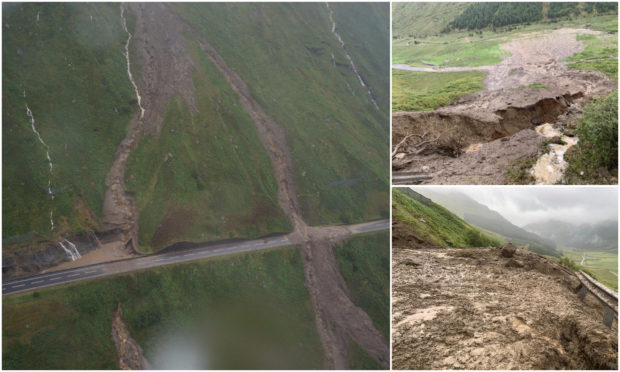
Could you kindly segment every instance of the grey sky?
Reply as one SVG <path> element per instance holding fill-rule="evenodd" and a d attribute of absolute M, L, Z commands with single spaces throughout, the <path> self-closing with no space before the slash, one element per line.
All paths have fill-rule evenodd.
<path fill-rule="evenodd" d="M 511 187 L 469 186 L 471 187 L 431 187 L 432 191 L 440 192 L 459 191 L 503 215 L 506 219 L 519 226 L 523 226 L 529 223 L 555 219 L 577 224 L 586 223 L 595 223 L 605 220 L 618 218 L 618 192 L 616 186 L 604 187 L 589 187 L 569 186 L 547 187 L 525 187 L 521 186 Z"/>

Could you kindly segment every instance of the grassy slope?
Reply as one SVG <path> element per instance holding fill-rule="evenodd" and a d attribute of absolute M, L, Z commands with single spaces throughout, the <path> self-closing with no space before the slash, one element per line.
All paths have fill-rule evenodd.
<path fill-rule="evenodd" d="M 459 15 L 470 3 L 423 2 L 398 3 L 396 2 L 392 4 L 393 24 L 393 35 L 395 38 L 412 37 L 424 37 L 439 34 L 447 24 Z"/>
<path fill-rule="evenodd" d="M 399 70 L 392 70 L 393 88 L 392 109 L 394 112 L 403 111 L 430 111 L 446 105 L 458 99 L 464 95 L 478 91 L 483 88 L 484 72 L 449 72 L 443 73 L 423 72 L 419 72 Z"/>
<path fill-rule="evenodd" d="M 509 32 L 494 32 L 490 30 L 482 30 L 480 34 L 467 31 L 454 32 L 417 39 L 420 44 L 414 44 L 414 39 L 406 36 L 400 39 L 394 40 L 392 62 L 396 64 L 409 64 L 413 66 L 424 66 L 421 61 L 448 66 L 478 66 L 496 64 L 508 55 L 499 48 L 500 45 L 525 33 L 568 27 L 575 28 L 588 28 L 606 32 L 617 33 L 617 15 L 604 15 L 602 16 L 589 16 L 562 20 L 552 23 L 545 22 L 528 25 L 513 26 Z"/>
<path fill-rule="evenodd" d="M 473 246 L 497 246 L 501 244 L 498 241 L 483 233 L 476 228 L 468 224 L 460 218 L 446 209 L 434 202 L 427 206 L 404 194 L 396 188 L 393 188 L 392 200 L 393 206 L 392 218 L 406 225 L 420 237 L 430 244 L 449 247 L 450 246 L 460 247 Z M 448 239 L 452 244 L 447 243 Z"/>
<path fill-rule="evenodd" d="M 117 146 L 123 138 L 130 119 L 136 111 L 135 97 L 126 73 L 126 65 L 122 53 L 125 36 L 120 24 L 118 4 L 42 4 L 3 4 L 3 58 L 3 238 L 19 236 L 34 231 L 42 238 L 51 238 L 49 214 L 53 210 L 55 224 L 61 230 L 78 232 L 99 224 L 105 189 L 104 178 L 111 165 Z M 44 149 L 32 131 L 26 113 L 26 103 L 30 107 L 41 135 L 50 148 L 50 155 L 54 164 L 52 182 L 55 189 L 59 190 L 54 201 L 45 192 L 49 175 L 49 168 Z"/>
<path fill-rule="evenodd" d="M 585 70 L 595 70 L 602 71 L 614 80 L 618 80 L 618 41 L 617 32 L 598 35 L 581 35 L 577 38 L 584 43 L 585 47 L 584 51 L 566 59 L 569 63 L 569 67 Z"/>
<path fill-rule="evenodd" d="M 583 266 L 599 281 L 604 284 L 617 291 L 618 289 L 618 257 L 617 253 L 589 251 L 586 254 L 586 259 Z M 563 254 L 578 264 L 582 261 L 583 252 L 565 248 L 561 250 Z"/>
<path fill-rule="evenodd" d="M 382 109 L 378 111 L 370 102 L 349 66 L 348 61 L 332 32 L 327 10 L 323 4 L 226 4 L 222 6 L 187 4 L 175 4 L 173 8 L 205 36 L 229 64 L 248 83 L 253 95 L 265 109 L 286 131 L 294 162 L 295 180 L 304 212 L 311 224 L 360 221 L 387 214 L 388 147 L 388 65 L 389 45 L 388 4 L 331 4 L 342 37 L 360 72 L 373 88 Z M 351 179 L 350 183 L 338 184 L 338 182 Z M 335 55 L 336 67 L 332 61 L 331 53 Z"/>
<path fill-rule="evenodd" d="M 362 308 L 372 319 L 376 328 L 388 339 L 389 333 L 389 232 L 379 232 L 352 238 L 341 247 L 334 249 L 334 253 L 337 259 L 341 273 L 346 282 L 354 303 Z"/>
<path fill-rule="evenodd" d="M 33 369 L 118 369 L 115 347 L 110 335 L 110 321 L 118 300 L 123 304 L 124 319 L 132 335 L 141 344 L 149 361 L 157 363 L 162 347 L 176 335 L 185 339 L 192 339 L 191 346 L 208 360 L 200 368 L 228 369 L 266 368 L 271 369 L 321 368 L 323 355 L 315 325 L 309 296 L 304 284 L 304 278 L 300 252 L 294 247 L 265 252 L 248 254 L 196 263 L 183 264 L 41 291 L 36 297 L 29 293 L 3 299 L 3 367 Z"/>
<path fill-rule="evenodd" d="M 290 230 L 290 226 L 277 202 L 277 188 L 266 152 L 258 137 L 255 124 L 241 107 L 238 98 L 222 75 L 192 40 L 188 40 L 191 52 L 197 68 L 194 74 L 196 104 L 199 112 L 191 113 L 183 100 L 179 99 L 170 102 L 165 112 L 161 134 L 158 139 L 154 136 L 145 137 L 129 159 L 126 177 L 128 189 L 135 192 L 140 214 L 140 245 L 145 250 L 159 250 L 176 241 L 201 241 L 237 237 L 255 237 Z"/>

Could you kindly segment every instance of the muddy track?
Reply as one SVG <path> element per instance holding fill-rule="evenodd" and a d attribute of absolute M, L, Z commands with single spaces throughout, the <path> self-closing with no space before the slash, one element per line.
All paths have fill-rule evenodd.
<path fill-rule="evenodd" d="M 228 82 L 239 98 L 241 105 L 255 123 L 260 139 L 268 154 L 277 184 L 278 202 L 294 228 L 292 235 L 296 236 L 303 252 L 306 284 L 310 293 L 319 334 L 325 353 L 325 367 L 332 369 L 344 369 L 348 367 L 347 357 L 348 335 L 386 368 L 390 365 L 388 343 L 376 328 L 367 314 L 353 303 L 346 288 L 346 284 L 340 273 L 332 250 L 335 245 L 343 242 L 351 234 L 346 229 L 335 227 L 309 227 L 305 221 L 297 197 L 292 160 L 284 128 L 268 115 L 252 95 L 249 88 L 239 75 L 230 68 L 222 57 L 192 26 L 177 17 L 178 22 L 183 24 L 186 31 L 196 39 L 208 57 Z M 175 14 L 170 6 L 166 6 L 170 13 Z"/>
<path fill-rule="evenodd" d="M 532 252 L 518 250 L 513 258 L 503 258 L 498 248 L 476 248 L 454 249 L 438 248 L 402 249 L 407 245 L 399 244 L 394 246 L 393 263 L 393 362 L 396 369 L 617 369 L 617 324 L 611 330 L 602 325 L 603 310 L 595 300 L 581 301 L 577 293 L 579 282 L 576 277 L 558 264 Z"/>
<path fill-rule="evenodd" d="M 504 173 L 510 164 L 523 159 L 540 155 L 540 144 L 543 139 L 529 136 L 526 144 L 522 138 L 514 138 L 520 131 L 533 129 L 539 124 L 554 123 L 561 128 L 576 121 L 584 104 L 593 98 L 617 90 L 617 84 L 600 72 L 569 69 L 563 59 L 583 50 L 583 44 L 575 38 L 577 33 L 597 33 L 590 30 L 561 29 L 545 34 L 530 34 L 502 45 L 501 47 L 512 55 L 497 65 L 472 68 L 487 71 L 483 91 L 466 96 L 454 103 L 431 112 L 407 112 L 393 113 L 393 147 L 409 135 L 414 135 L 397 151 L 392 170 L 430 173 L 431 177 L 427 182 L 432 184 L 451 183 L 506 183 Z M 483 153 L 460 158 L 471 144 L 483 149 Z M 453 67 L 433 71 L 454 71 Z M 537 83 L 541 88 L 529 86 Z"/>

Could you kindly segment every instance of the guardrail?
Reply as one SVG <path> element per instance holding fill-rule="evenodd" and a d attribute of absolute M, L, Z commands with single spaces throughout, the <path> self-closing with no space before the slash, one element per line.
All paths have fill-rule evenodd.
<path fill-rule="evenodd" d="M 609 289 L 605 286 L 594 279 L 581 270 L 575 273 L 575 274 L 582 284 L 578 294 L 580 299 L 583 300 L 588 293 L 592 294 L 603 306 L 605 310 L 603 322 L 607 327 L 611 328 L 613 324 L 614 319 L 618 320 L 618 298 L 617 294 Z"/>
<path fill-rule="evenodd" d="M 420 172 L 392 172 L 392 184 L 397 185 L 404 185 L 419 184 L 426 180 L 430 179 L 431 177 L 429 174 Z"/>

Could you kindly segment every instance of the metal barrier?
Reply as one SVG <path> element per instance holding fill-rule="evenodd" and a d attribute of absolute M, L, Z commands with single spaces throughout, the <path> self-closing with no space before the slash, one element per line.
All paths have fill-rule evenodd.
<path fill-rule="evenodd" d="M 581 300 L 584 300 L 587 293 L 591 293 L 603 306 L 605 310 L 603 322 L 607 327 L 611 328 L 615 318 L 617 323 L 618 313 L 618 298 L 617 294 L 609 289 L 605 286 L 594 279 L 581 270 L 575 273 L 575 274 L 582 284 L 580 289 L 578 295 Z"/>

